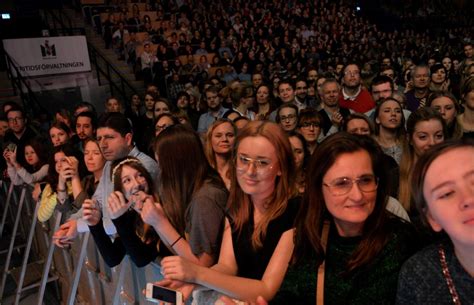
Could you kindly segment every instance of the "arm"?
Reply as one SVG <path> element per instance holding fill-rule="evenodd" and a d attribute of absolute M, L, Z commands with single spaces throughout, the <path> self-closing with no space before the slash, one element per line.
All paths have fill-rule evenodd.
<path fill-rule="evenodd" d="M 143 208 L 141 212 L 141 216 L 144 222 L 152 225 L 155 230 L 159 235 L 162 242 L 178 255 L 183 257 L 197 264 L 208 266 L 212 265 L 213 261 L 212 256 L 206 253 L 202 253 L 200 256 L 194 255 L 188 241 L 180 235 L 169 221 L 159 203 L 154 203 L 152 199 L 148 197 L 143 204 Z"/>
<path fill-rule="evenodd" d="M 47 175 L 49 166 L 46 164 L 42 166 L 39 170 L 33 173 L 29 173 L 25 168 L 21 167 L 21 165 L 17 164 L 16 167 L 16 172 L 18 176 L 22 179 L 24 183 L 31 185 L 43 179 Z"/>
<path fill-rule="evenodd" d="M 110 238 L 106 233 L 103 226 L 102 220 L 100 220 L 98 224 L 94 226 L 89 226 L 90 231 L 99 250 L 102 256 L 109 267 L 114 267 L 120 263 L 125 255 L 126 251 L 124 246 L 121 241 L 120 237 L 118 237 L 112 242 Z"/>
<path fill-rule="evenodd" d="M 114 224 L 117 229 L 117 232 L 120 237 L 122 243 L 125 248 L 126 252 L 137 266 L 141 267 L 145 266 L 155 259 L 158 255 L 157 244 L 155 243 L 146 244 L 139 238 L 135 232 L 134 224 L 135 224 L 134 218 L 132 213 L 136 213 L 134 211 L 130 211 L 117 218 L 112 220 Z"/>
<path fill-rule="evenodd" d="M 207 268 L 195 265 L 185 261 L 178 257 L 168 257 L 163 259 L 162 264 L 162 268 L 166 278 L 181 280 L 187 281 L 202 285 L 220 292 L 233 298 L 250 301 L 255 301 L 259 295 L 265 299 L 271 300 L 277 292 L 282 282 L 292 255 L 294 246 L 293 241 L 294 229 L 290 229 L 283 233 L 273 254 L 261 280 L 248 279 L 223 273 L 215 270 L 222 268 L 220 257 L 217 268 Z M 229 238 L 227 232 L 224 238 Z"/>

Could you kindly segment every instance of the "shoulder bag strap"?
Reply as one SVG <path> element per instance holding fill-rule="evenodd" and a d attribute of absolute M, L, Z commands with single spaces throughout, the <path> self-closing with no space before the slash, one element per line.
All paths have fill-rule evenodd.
<path fill-rule="evenodd" d="M 316 294 L 316 305 L 324 305 L 324 291 L 325 269 L 325 259 L 320 265 L 318 269 L 317 281 Z M 321 244 L 325 253 L 326 253 L 328 236 L 329 232 L 330 223 L 326 220 L 323 225 L 321 237 Z"/>

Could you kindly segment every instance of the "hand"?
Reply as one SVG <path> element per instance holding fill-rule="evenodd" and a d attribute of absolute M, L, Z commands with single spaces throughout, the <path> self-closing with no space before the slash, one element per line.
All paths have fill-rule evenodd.
<path fill-rule="evenodd" d="M 188 261 L 178 256 L 169 256 L 164 258 L 161 262 L 161 271 L 165 279 L 169 279 L 182 281 L 187 282 L 194 282 L 198 273 L 199 266 Z"/>
<path fill-rule="evenodd" d="M 9 149 L 5 149 L 3 153 L 3 156 L 5 160 L 8 165 L 13 166 L 13 165 L 10 160 L 11 152 Z"/>
<path fill-rule="evenodd" d="M 339 127 L 342 123 L 343 118 L 341 114 L 339 113 L 341 112 L 334 112 L 331 117 L 331 120 L 334 126 Z"/>
<path fill-rule="evenodd" d="M 83 211 L 83 220 L 90 226 L 94 226 L 98 224 L 101 218 L 101 212 L 99 206 L 91 199 L 85 199 L 82 205 Z"/>
<path fill-rule="evenodd" d="M 108 196 L 107 202 L 109 209 L 111 219 L 115 219 L 123 215 L 129 208 L 131 204 L 131 202 L 127 203 L 123 194 L 119 191 L 115 191 Z"/>
<path fill-rule="evenodd" d="M 16 146 L 14 150 L 10 152 L 10 161 L 12 165 L 17 166 L 18 166 L 17 159 L 17 148 Z"/>
<path fill-rule="evenodd" d="M 154 227 L 158 227 L 160 223 L 166 216 L 164 211 L 160 203 L 155 203 L 152 198 L 147 198 L 143 204 L 142 211 L 141 209 L 140 215 L 142 219 L 145 223 L 149 224 Z"/>
<path fill-rule="evenodd" d="M 67 157 L 68 162 L 70 166 L 69 170 L 70 172 L 71 178 L 79 178 L 78 171 L 79 161 L 73 156 L 69 156 L 71 157 Z"/>
<path fill-rule="evenodd" d="M 60 228 L 54 233 L 53 237 L 53 241 L 55 245 L 61 248 L 67 247 L 74 242 L 74 240 L 77 236 L 77 220 L 72 219 L 60 226 Z"/>
<path fill-rule="evenodd" d="M 34 201 L 34 202 L 38 202 L 39 199 L 41 194 L 41 185 L 39 183 L 35 183 L 34 188 L 32 192 L 32 197 Z"/>

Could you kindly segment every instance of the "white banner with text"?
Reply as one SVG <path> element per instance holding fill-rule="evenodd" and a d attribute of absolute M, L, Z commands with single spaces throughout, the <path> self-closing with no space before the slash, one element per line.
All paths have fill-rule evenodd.
<path fill-rule="evenodd" d="M 26 77 L 71 73 L 86 72 L 91 70 L 90 60 L 88 53 L 87 44 L 85 36 L 63 36 L 59 37 L 45 37 L 37 38 L 9 39 L 3 40 L 4 49 L 18 68 L 22 76 Z M 16 75 L 14 69 L 12 69 L 13 74 Z"/>

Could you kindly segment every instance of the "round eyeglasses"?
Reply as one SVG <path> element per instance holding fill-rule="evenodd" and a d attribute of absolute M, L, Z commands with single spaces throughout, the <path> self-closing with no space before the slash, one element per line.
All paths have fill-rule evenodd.
<path fill-rule="evenodd" d="M 356 184 L 361 192 L 367 193 L 376 191 L 378 184 L 378 178 L 373 175 L 363 175 L 358 178 L 354 179 L 349 178 L 345 177 L 338 178 L 328 183 L 323 183 L 324 186 L 328 187 L 328 188 L 332 195 L 339 196 L 348 194 L 351 190 L 354 184 Z"/>

